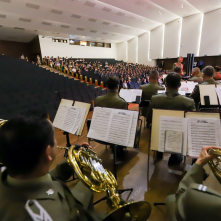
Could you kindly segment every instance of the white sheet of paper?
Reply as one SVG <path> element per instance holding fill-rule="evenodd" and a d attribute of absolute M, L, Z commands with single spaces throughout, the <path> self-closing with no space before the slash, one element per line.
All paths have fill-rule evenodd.
<path fill-rule="evenodd" d="M 75 125 L 76 125 L 76 123 L 79 119 L 78 120 L 79 109 L 72 106 L 73 107 L 68 107 L 68 109 L 65 119 L 63 123 L 62 130 L 63 130 L 70 133 L 75 134 L 77 129 Z"/>
<path fill-rule="evenodd" d="M 186 92 L 185 94 L 185 91 L 178 91 L 179 94 L 185 96 Z M 157 93 L 160 94 L 167 92 L 163 90 L 158 90 Z"/>
<path fill-rule="evenodd" d="M 192 81 L 189 81 L 185 82 L 181 82 L 181 86 L 179 90 L 181 91 L 185 91 L 187 93 L 192 93 L 194 88 L 195 88 L 195 85 L 199 83 L 197 83 Z"/>
<path fill-rule="evenodd" d="M 121 98 L 122 97 L 126 102 L 131 103 L 132 102 L 131 99 L 132 98 L 132 94 L 130 89 L 121 89 L 119 94 Z"/>
<path fill-rule="evenodd" d="M 81 125 L 83 121 L 84 123 L 84 118 L 86 111 L 86 109 L 85 108 L 75 107 L 79 109 L 78 118 L 77 116 L 78 120 L 75 125 L 76 127 L 76 133 L 75 131 L 76 135 L 78 135 L 81 129 Z"/>
<path fill-rule="evenodd" d="M 186 119 L 184 118 L 179 117 L 175 117 L 161 116 L 160 119 L 160 126 L 159 143 L 159 151 L 164 152 L 165 142 L 165 131 L 167 130 L 178 131 L 183 132 L 183 145 L 182 154 L 185 155 L 187 154 L 187 126 Z"/>
<path fill-rule="evenodd" d="M 166 152 L 170 152 L 182 154 L 183 137 L 183 132 L 179 131 L 166 130 L 165 133 L 165 150 Z"/>
<path fill-rule="evenodd" d="M 113 109 L 112 109 L 110 121 L 110 125 L 109 130 L 107 141 L 109 143 L 117 144 L 118 145 L 127 146 L 128 144 L 131 126 L 132 124 L 133 115 L 132 111 Z"/>
<path fill-rule="evenodd" d="M 112 109 L 97 107 L 95 107 L 94 110 L 91 122 L 90 129 L 88 133 L 87 137 L 102 141 L 106 141 L 108 137 L 109 129 L 110 125 L 111 111 Z"/>
<path fill-rule="evenodd" d="M 205 105 L 204 96 L 209 96 L 210 101 L 210 105 L 218 105 L 217 94 L 216 96 L 215 85 L 213 84 L 204 84 L 206 85 L 201 84 L 199 85 L 200 95 L 200 100 L 202 105 Z"/>
<path fill-rule="evenodd" d="M 221 87 L 217 87 L 216 90 L 217 95 L 219 100 L 219 104 L 221 104 Z"/>
<path fill-rule="evenodd" d="M 202 147 L 207 146 L 220 146 L 220 120 L 218 119 L 205 119 L 189 118 L 187 122 L 188 128 L 188 155 L 192 157 L 199 157 L 199 155 L 202 149 Z"/>
<path fill-rule="evenodd" d="M 130 130 L 129 141 L 127 145 L 128 147 L 132 147 L 132 148 L 134 147 L 134 143 L 136 132 L 137 123 L 138 119 L 138 111 L 133 111 L 133 116 L 131 129 Z"/>
<path fill-rule="evenodd" d="M 142 90 L 140 89 L 131 89 L 132 93 L 131 100 L 131 102 L 135 102 L 136 101 L 136 97 L 139 96 L 141 97 L 142 95 Z"/>
<path fill-rule="evenodd" d="M 68 110 L 68 105 L 66 105 L 60 104 L 57 112 L 53 123 L 54 127 L 61 129 L 62 129 L 64 121 L 65 118 Z"/>

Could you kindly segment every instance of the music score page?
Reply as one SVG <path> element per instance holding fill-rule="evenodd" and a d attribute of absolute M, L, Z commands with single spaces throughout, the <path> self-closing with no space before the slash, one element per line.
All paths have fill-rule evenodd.
<path fill-rule="evenodd" d="M 91 123 L 89 132 L 87 137 L 97 140 L 102 141 L 113 144 L 131 147 L 133 147 L 135 137 L 137 121 L 138 117 L 138 112 L 136 111 L 132 111 L 116 109 L 107 108 L 95 107 Z"/>

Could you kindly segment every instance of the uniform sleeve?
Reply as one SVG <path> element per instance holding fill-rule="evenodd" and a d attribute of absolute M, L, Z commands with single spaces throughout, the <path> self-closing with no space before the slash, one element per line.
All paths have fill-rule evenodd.
<path fill-rule="evenodd" d="M 74 174 L 74 170 L 72 168 L 68 163 L 66 159 L 65 159 L 61 161 L 54 169 L 50 171 L 50 175 L 51 175 L 53 179 L 58 179 L 62 181 L 67 181 L 70 177 L 70 176 Z"/>
<path fill-rule="evenodd" d="M 193 101 L 190 107 L 190 111 L 196 111 L 195 102 Z"/>
<path fill-rule="evenodd" d="M 196 85 L 193 91 L 190 96 L 192 98 L 193 98 L 196 104 L 200 102 L 200 96 L 199 89 L 199 85 Z"/>
<path fill-rule="evenodd" d="M 149 126 L 152 122 L 152 110 L 154 107 L 153 98 L 151 98 L 151 101 L 148 108 L 147 113 L 146 120 L 148 128 Z"/>
<path fill-rule="evenodd" d="M 221 195 L 215 191 L 202 185 L 205 171 L 200 165 L 194 164 L 190 171 L 188 172 L 180 183 L 178 190 L 176 194 L 176 208 L 175 212 L 177 220 L 180 221 L 199 220 L 203 221 L 214 220 L 221 220 L 221 213 L 216 210 L 221 207 Z"/>

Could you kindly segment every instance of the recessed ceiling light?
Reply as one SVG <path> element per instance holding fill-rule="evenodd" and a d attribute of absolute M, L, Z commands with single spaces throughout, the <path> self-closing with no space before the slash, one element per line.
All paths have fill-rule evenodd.
<path fill-rule="evenodd" d="M 181 4 L 181 8 L 184 8 L 183 4 Z"/>
<path fill-rule="evenodd" d="M 162 15 L 162 14 L 159 10 L 159 14 Z"/>
<path fill-rule="evenodd" d="M 145 22 L 144 18 L 143 20 L 142 18 L 142 22 Z"/>

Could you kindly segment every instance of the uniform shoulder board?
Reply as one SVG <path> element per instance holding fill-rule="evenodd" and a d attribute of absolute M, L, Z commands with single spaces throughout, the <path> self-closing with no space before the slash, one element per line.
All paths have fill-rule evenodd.
<path fill-rule="evenodd" d="M 53 221 L 49 214 L 47 212 L 37 201 L 38 200 L 28 200 L 25 205 L 25 208 L 28 213 L 32 219 L 34 221 Z M 33 207 L 34 209 L 34 207 L 38 209 L 39 213 L 39 214 L 34 213 L 32 209 Z"/>
<path fill-rule="evenodd" d="M 119 96 L 119 98 L 126 102 L 127 101 L 123 98 Z"/>

